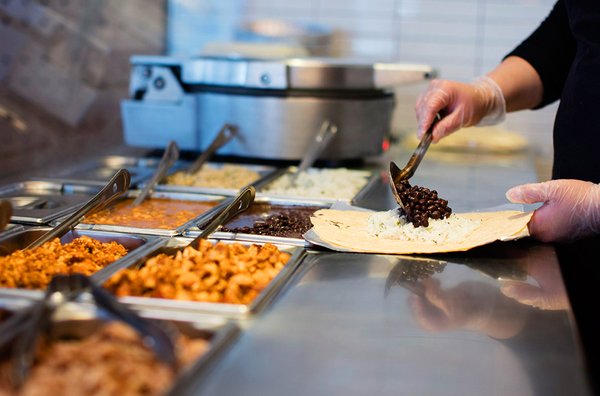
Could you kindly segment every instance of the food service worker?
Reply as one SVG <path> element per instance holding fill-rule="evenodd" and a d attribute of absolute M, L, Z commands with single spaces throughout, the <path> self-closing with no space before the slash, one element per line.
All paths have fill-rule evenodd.
<path fill-rule="evenodd" d="M 514 203 L 545 203 L 534 212 L 528 228 L 532 237 L 545 241 L 565 241 L 600 234 L 600 118 L 600 0 L 558 0 L 547 17 L 535 31 L 509 54 L 494 70 L 468 84 L 444 80 L 433 80 L 426 91 L 418 99 L 416 105 L 419 138 L 427 130 L 437 112 L 441 112 L 446 116 L 433 128 L 433 141 L 436 142 L 460 128 L 476 125 L 494 125 L 504 120 L 506 112 L 528 109 L 538 109 L 558 99 L 560 103 L 554 123 L 554 152 L 552 180 L 541 183 L 526 184 L 511 188 L 505 195 Z"/>

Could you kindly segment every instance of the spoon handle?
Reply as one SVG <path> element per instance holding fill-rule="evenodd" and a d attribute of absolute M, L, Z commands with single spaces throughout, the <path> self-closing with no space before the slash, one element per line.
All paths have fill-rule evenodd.
<path fill-rule="evenodd" d="M 302 159 L 300 164 L 296 173 L 298 174 L 307 170 L 318 158 L 328 145 L 331 140 L 336 134 L 338 130 L 337 126 L 326 119 L 321 125 L 319 130 L 315 136 L 308 150 Z"/>
<path fill-rule="evenodd" d="M 238 131 L 238 127 L 234 125 L 230 124 L 225 124 L 206 150 L 201 154 L 198 158 L 190 167 L 187 171 L 187 173 L 191 174 L 195 173 L 200 170 L 204 163 L 208 161 L 217 150 L 226 144 L 237 135 Z"/>
<path fill-rule="evenodd" d="M 421 139 L 419 144 L 410 158 L 406 166 L 403 168 L 398 177 L 399 180 L 403 180 L 411 178 L 414 174 L 417 168 L 424 156 L 431 143 L 433 138 L 432 133 L 435 126 L 441 119 L 440 113 L 436 113 L 434 120 Z"/>
<path fill-rule="evenodd" d="M 153 190 L 156 184 L 164 177 L 168 170 L 175 162 L 179 157 L 179 149 L 175 141 L 170 141 L 153 175 L 140 194 L 135 199 L 132 204 L 133 206 L 137 206 L 142 203 Z"/>
<path fill-rule="evenodd" d="M 233 217 L 249 208 L 253 202 L 255 197 L 255 188 L 252 186 L 248 186 L 241 191 L 231 202 L 227 207 L 220 211 L 218 215 L 211 220 L 205 225 L 200 233 L 194 240 L 190 242 L 188 246 L 196 247 L 197 243 L 202 239 L 205 239 L 222 225 L 232 219 Z"/>

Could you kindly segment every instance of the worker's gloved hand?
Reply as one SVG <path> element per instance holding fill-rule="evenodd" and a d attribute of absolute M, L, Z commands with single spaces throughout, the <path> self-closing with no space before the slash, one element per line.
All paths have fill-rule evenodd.
<path fill-rule="evenodd" d="M 418 123 L 417 133 L 420 139 L 434 119 L 436 113 L 440 112 L 443 117 L 433 129 L 433 141 L 435 142 L 461 128 L 477 125 L 494 125 L 504 120 L 506 112 L 506 105 L 502 91 L 495 81 L 485 76 L 477 79 L 469 84 L 444 80 L 433 80 L 426 91 L 419 96 L 415 107 Z"/>
<path fill-rule="evenodd" d="M 530 236 L 545 242 L 573 240 L 600 233 L 600 185 L 579 180 L 563 179 L 518 186 L 507 191 L 506 196 L 511 202 L 529 204 L 543 202 L 542 206 L 535 211 L 528 225 Z"/>

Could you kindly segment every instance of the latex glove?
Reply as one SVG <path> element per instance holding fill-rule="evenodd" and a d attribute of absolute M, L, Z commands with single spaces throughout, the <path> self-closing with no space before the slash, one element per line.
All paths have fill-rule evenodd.
<path fill-rule="evenodd" d="M 569 179 L 562 179 L 513 187 L 506 192 L 507 199 L 515 203 L 524 203 L 529 204 L 543 202 L 542 206 L 535 211 L 528 225 L 530 236 L 545 242 L 573 240 L 587 236 L 600 233 L 600 185 L 589 182 Z"/>
<path fill-rule="evenodd" d="M 433 80 L 426 91 L 419 96 L 415 109 L 418 122 L 417 134 L 420 139 L 432 122 L 436 113 L 441 112 L 443 116 L 442 120 L 438 122 L 433 131 L 433 141 L 435 142 L 461 128 L 476 125 L 491 125 L 499 123 L 504 120 L 506 113 L 506 105 L 502 91 L 495 81 L 488 77 L 483 76 L 468 84 L 444 80 Z"/>

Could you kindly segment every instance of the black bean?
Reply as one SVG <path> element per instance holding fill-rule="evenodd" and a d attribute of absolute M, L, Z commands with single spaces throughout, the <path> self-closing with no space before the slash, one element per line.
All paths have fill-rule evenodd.
<path fill-rule="evenodd" d="M 436 190 L 431 190 L 425 187 L 417 186 L 411 186 L 408 181 L 402 181 L 396 186 L 399 192 L 400 197 L 404 205 L 404 209 L 400 213 L 406 217 L 407 221 L 412 223 L 416 227 L 422 226 L 427 227 L 429 224 L 429 219 L 443 219 L 448 217 L 452 211 L 447 205 L 447 200 L 439 198 Z"/>

